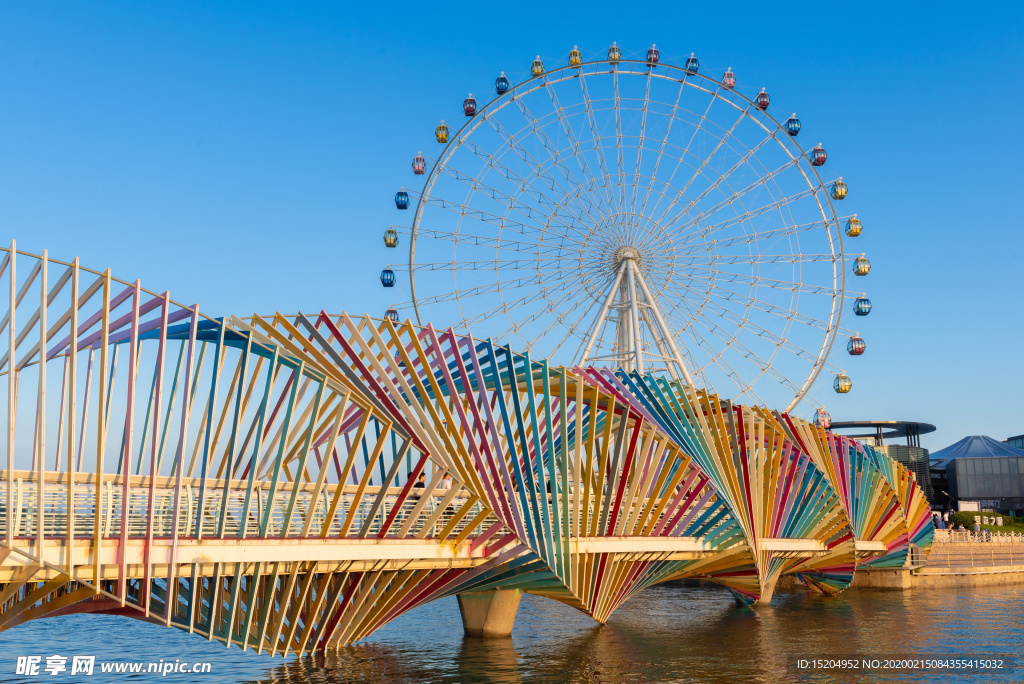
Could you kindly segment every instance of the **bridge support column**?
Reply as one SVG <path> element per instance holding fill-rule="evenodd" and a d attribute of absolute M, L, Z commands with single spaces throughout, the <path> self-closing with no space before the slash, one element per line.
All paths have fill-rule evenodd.
<path fill-rule="evenodd" d="M 764 580 L 761 586 L 761 594 L 759 600 L 753 605 L 758 606 L 769 606 L 771 601 L 780 575 L 776 574 Z"/>
<path fill-rule="evenodd" d="M 462 593 L 457 596 L 466 636 L 481 637 L 507 637 L 511 634 L 522 593 L 521 589 L 508 589 Z"/>

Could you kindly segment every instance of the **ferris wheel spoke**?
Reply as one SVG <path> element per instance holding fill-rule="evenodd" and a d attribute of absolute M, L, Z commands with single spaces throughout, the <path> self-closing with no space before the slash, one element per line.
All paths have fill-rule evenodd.
<path fill-rule="evenodd" d="M 541 254 L 549 256 L 558 254 L 562 250 L 572 248 L 563 242 L 555 245 L 547 245 L 543 239 L 536 239 L 531 241 L 505 238 L 465 232 L 457 232 L 428 228 L 421 226 L 416 230 L 418 237 L 461 244 L 474 247 L 485 247 L 499 250 L 524 253 Z M 413 229 L 392 224 L 390 227 L 394 229 L 399 236 L 411 236 Z M 539 237 L 527 234 L 522 234 L 526 237 Z"/>
<path fill-rule="evenodd" d="M 623 150 L 622 115 L 621 108 L 621 99 L 619 87 L 619 74 L 617 70 L 613 75 L 613 105 L 616 139 L 616 146 L 618 173 L 619 180 L 617 197 L 618 199 L 618 208 L 621 213 L 625 213 L 625 204 L 623 180 L 625 176 L 625 168 Z"/>
<path fill-rule="evenodd" d="M 777 228 L 765 231 L 739 235 L 730 238 L 712 239 L 686 249 L 680 250 L 680 254 L 684 256 L 688 254 L 699 250 L 716 252 L 722 248 L 740 244 L 756 243 L 761 240 L 768 240 L 781 237 L 795 235 L 799 233 L 823 229 L 828 230 L 830 225 L 829 221 L 814 221 L 801 224 L 786 225 L 782 228 Z"/>
<path fill-rule="evenodd" d="M 774 279 L 756 275 L 722 272 L 715 269 L 689 265 L 689 269 L 698 269 L 723 282 L 732 282 L 740 284 L 749 285 L 805 294 L 833 296 L 838 296 L 841 292 L 838 288 L 831 287 L 817 286 L 799 282 Z M 707 277 L 702 277 L 698 279 L 704 281 Z"/>
<path fill-rule="evenodd" d="M 555 323 L 550 324 L 532 339 L 527 339 L 523 334 L 526 328 L 546 314 L 550 312 L 552 304 L 548 299 L 548 293 L 542 293 L 535 297 L 531 297 L 531 301 L 523 304 L 532 303 L 544 298 L 544 305 L 527 315 L 517 315 L 513 319 L 510 315 L 512 330 L 522 339 L 527 351 L 533 350 L 536 344 L 546 336 Z M 565 294 L 558 301 L 569 300 L 570 294 Z M 560 286 L 566 290 L 570 289 L 569 284 Z M 553 354 L 546 354 L 550 358 Z"/>
<path fill-rule="evenodd" d="M 579 337 L 582 341 L 583 335 L 577 334 L 579 327 L 585 321 L 591 319 L 595 306 L 599 305 L 598 300 L 592 300 L 589 306 L 576 308 L 580 311 L 571 324 L 567 326 L 563 326 L 566 330 L 565 334 L 555 343 L 552 349 L 552 356 L 554 356 L 571 337 Z M 585 328 L 582 334 L 586 334 Z"/>
<path fill-rule="evenodd" d="M 691 369 L 691 375 L 701 379 L 705 387 L 713 389 L 713 385 L 710 379 L 701 371 L 701 364 L 697 364 L 697 359 L 686 343 L 686 337 L 673 327 L 670 321 L 666 321 L 667 330 L 667 334 L 670 335 L 677 348 L 681 347 L 679 352 L 687 368 Z M 647 307 L 649 310 L 653 306 L 658 306 L 659 310 L 663 308 L 659 304 L 659 299 L 657 295 L 653 295 L 653 301 L 648 303 Z M 654 335 L 655 325 L 650 320 L 647 321 L 648 328 Z M 692 309 L 686 302 L 681 302 L 685 308 Z M 653 317 L 648 316 L 648 319 Z"/>
<path fill-rule="evenodd" d="M 719 151 L 729 139 L 733 138 L 735 132 L 741 123 L 746 120 L 749 115 L 749 105 L 741 113 L 724 135 L 720 136 L 716 145 L 709 154 L 701 158 L 698 166 L 684 185 L 679 189 L 674 197 L 659 216 L 658 221 L 663 220 L 665 216 L 686 194 L 693 182 L 703 174 Z M 671 185 L 686 155 L 680 155 L 671 175 L 666 184 Z M 685 149 L 689 151 L 700 129 L 696 127 Z M 661 200 L 657 203 L 652 214 L 656 213 L 657 207 L 660 206 Z"/>
<path fill-rule="evenodd" d="M 651 177 L 652 181 L 648 186 L 640 210 L 641 215 L 646 213 L 646 208 L 651 196 L 651 192 L 657 178 L 665 152 L 675 121 L 675 116 L 671 116 L 669 120 L 663 137 L 661 141 Z M 691 135 L 690 142 L 684 149 L 689 148 L 706 117 L 717 98 L 712 98 Z M 688 85 L 685 76 L 680 82 L 672 108 L 673 114 L 679 110 L 679 104 L 683 93 Z"/>
<path fill-rule="evenodd" d="M 755 209 L 750 209 L 715 224 L 707 224 L 699 231 L 692 231 L 686 230 L 687 234 L 681 244 L 688 244 L 696 240 L 735 226 L 770 212 L 777 211 L 806 197 L 816 195 L 816 189 L 810 188 L 775 200 Z M 739 197 L 733 197 L 733 201 Z"/>
<path fill-rule="evenodd" d="M 538 311 L 523 319 L 523 324 L 527 324 L 540 319 L 542 315 L 552 314 L 548 325 L 544 328 L 532 339 L 527 344 L 533 349 L 539 342 L 547 337 L 555 327 L 561 326 L 562 322 L 556 309 L 557 305 L 566 303 L 574 300 L 575 296 L 579 294 L 582 288 L 577 287 L 575 288 L 566 288 L 566 290 L 560 298 L 554 301 L 549 301 Z M 549 356 L 553 359 L 558 351 L 559 344 L 552 349 Z M 588 311 L 593 307 L 585 307 Z"/>
<path fill-rule="evenodd" d="M 687 262 L 692 261 L 695 265 L 708 260 L 713 264 L 726 265 L 749 264 L 753 265 L 779 263 L 793 263 L 834 262 L 839 260 L 838 255 L 830 254 L 804 254 L 800 253 L 787 255 L 775 254 L 759 254 L 730 256 L 726 255 L 714 255 L 709 259 L 702 259 L 699 255 L 680 257 L 681 261 Z M 684 264 L 690 267 L 690 262 Z"/>
<path fill-rule="evenodd" d="M 466 327 L 467 330 L 472 330 L 474 326 L 501 314 L 506 314 L 522 306 L 536 298 L 542 296 L 539 290 L 533 290 L 528 293 L 508 302 L 503 297 L 498 304 L 488 309 L 474 313 L 470 316 L 464 316 L 461 325 Z"/>
<path fill-rule="evenodd" d="M 766 144 L 775 139 L 773 134 L 761 141 L 753 148 L 749 149 L 739 161 L 724 173 L 699 195 L 690 201 L 668 220 L 664 224 L 670 228 L 675 227 L 682 217 L 687 215 L 713 192 L 718 191 L 720 186 L 725 182 L 740 168 L 748 165 L 749 160 Z M 699 212 L 698 219 L 707 219 L 723 209 L 732 207 L 736 202 L 756 188 L 768 188 L 768 182 L 797 165 L 799 160 L 789 159 L 780 166 L 764 175 L 759 176 L 756 180 L 727 196 L 708 210 Z"/>
<path fill-rule="evenodd" d="M 535 181 L 544 181 L 538 172 L 526 177 L 518 173 L 497 156 L 488 153 L 471 141 L 466 141 L 465 145 L 480 159 L 486 163 L 488 167 L 494 169 L 504 178 L 515 185 L 520 194 L 526 193 L 531 198 L 536 194 L 538 204 L 551 208 L 556 212 L 562 210 L 563 216 L 569 219 L 569 223 L 561 222 L 568 229 L 579 233 L 583 228 L 578 224 L 589 225 L 590 222 L 579 206 L 575 206 L 576 212 L 570 205 L 570 195 L 567 194 L 562 202 L 557 201 L 548 195 L 549 186 L 542 182 L 538 185 Z"/>
<path fill-rule="evenodd" d="M 566 187 L 546 170 L 546 166 L 537 159 L 523 146 L 518 137 L 509 131 L 498 121 L 493 117 L 489 117 L 488 122 L 509 149 L 514 151 L 528 166 L 534 176 L 548 188 L 564 193 L 567 202 L 571 200 L 576 205 L 581 217 L 586 217 L 591 222 L 597 223 L 594 213 L 595 207 L 585 207 L 581 204 L 579 195 Z"/>
<path fill-rule="evenodd" d="M 569 237 L 570 233 L 581 231 L 578 223 L 586 223 L 581 217 L 565 210 L 560 216 L 559 210 L 568 208 L 567 204 L 555 203 L 537 190 L 539 208 L 521 201 L 518 197 L 525 195 L 532 198 L 527 188 L 536 192 L 536 188 L 526 180 L 517 178 L 516 183 L 517 196 L 511 195 L 481 181 L 479 177 L 457 171 L 450 163 L 440 168 L 444 174 L 468 187 L 475 193 L 480 192 L 490 200 L 499 203 L 523 218 L 537 221 L 539 217 L 543 218 L 549 227 L 552 223 L 563 228 L 562 237 Z M 488 155 L 486 159 L 489 167 L 497 169 L 506 179 L 510 180 L 511 171 L 495 158 Z"/>
<path fill-rule="evenodd" d="M 500 288 L 507 291 L 523 287 L 537 286 L 541 281 L 541 277 L 535 274 L 499 283 L 493 283 L 462 289 L 455 288 L 448 292 L 428 297 L 416 297 L 421 305 L 429 305 L 457 301 L 462 298 L 476 297 L 496 293 Z"/>
<path fill-rule="evenodd" d="M 764 404 L 753 390 L 749 383 L 746 383 L 725 357 L 725 352 L 731 347 L 728 343 L 729 338 L 725 336 L 714 322 L 702 316 L 698 316 L 692 323 L 702 327 L 711 335 L 726 343 L 718 352 L 711 348 L 705 336 L 695 336 L 691 337 L 707 355 L 710 361 L 701 368 L 701 373 L 706 377 L 706 369 L 712 364 L 722 371 L 735 385 L 739 391 L 739 396 L 749 393 L 756 403 Z"/>
<path fill-rule="evenodd" d="M 756 366 L 760 368 L 760 373 L 748 383 L 747 388 L 752 392 L 754 387 L 762 375 L 767 374 L 773 379 L 792 391 L 795 392 L 799 391 L 799 387 L 776 369 L 770 359 L 766 360 L 751 349 L 738 338 L 738 335 L 733 335 L 730 338 L 738 352 Z M 705 314 L 701 316 L 707 318 Z"/>
<path fill-rule="evenodd" d="M 591 133 L 595 154 L 602 177 L 609 178 L 611 174 L 609 170 L 606 157 L 602 143 L 603 139 L 599 132 L 593 105 L 589 93 L 585 75 L 579 78 L 585 111 Z M 614 207 L 613 195 L 607 183 L 603 183 L 599 185 L 604 189 L 604 204 L 609 207 Z M 596 177 L 593 182 L 597 183 Z"/>
<path fill-rule="evenodd" d="M 745 327 L 752 328 L 752 332 L 759 337 L 766 340 L 780 348 L 811 362 L 817 362 L 819 357 L 793 342 L 785 335 L 780 335 L 765 328 L 748 317 L 739 314 L 718 302 L 708 300 L 708 305 L 720 311 L 722 317 L 736 324 L 738 328 Z"/>
<path fill-rule="evenodd" d="M 590 169 L 585 156 L 582 152 L 581 146 L 570 124 L 567 116 L 550 83 L 546 82 L 545 89 L 554 108 L 564 134 L 570 145 L 572 151 L 572 155 L 577 161 L 584 176 L 588 177 L 596 191 L 597 185 L 596 175 Z M 605 198 L 597 192 L 597 197 L 605 212 L 611 207 L 604 202 Z"/>
<path fill-rule="evenodd" d="M 765 302 L 755 297 L 740 292 L 736 292 L 719 285 L 712 290 L 711 295 L 729 301 L 743 300 L 750 306 L 763 312 L 774 316 L 808 325 L 830 333 L 835 327 L 833 323 L 829 322 L 789 309 Z"/>
<path fill-rule="evenodd" d="M 521 97 L 514 101 L 528 122 L 533 134 L 537 138 L 548 154 L 552 163 L 558 168 L 565 181 L 578 190 L 586 185 L 579 181 L 568 165 L 564 163 L 559 149 L 552 142 L 544 130 L 543 125 L 537 119 Z M 591 209 L 599 211 L 600 207 L 594 207 L 588 195 L 588 200 L 591 205 Z M 588 216 L 594 218 L 592 211 L 587 211 Z"/>
<path fill-rule="evenodd" d="M 748 393 L 756 399 L 758 403 L 763 403 L 757 395 L 754 387 L 763 374 L 773 372 L 771 362 L 764 359 L 741 341 L 736 333 L 731 335 L 720 327 L 711 317 L 703 312 L 697 317 L 709 331 L 721 341 L 725 343 L 720 356 L 716 363 L 720 368 L 723 363 L 728 366 L 734 375 L 734 380 L 739 379 L 740 396 Z M 740 376 L 725 359 L 725 354 L 730 348 L 756 367 L 761 371 L 752 379 L 748 381 L 742 380 Z M 776 380 L 780 381 L 785 377 L 780 374 Z"/>
<path fill-rule="evenodd" d="M 544 292 L 565 290 L 573 286 L 573 281 L 565 281 L 555 287 L 547 288 L 540 288 L 509 301 L 502 299 L 500 304 L 487 310 L 481 311 L 470 317 L 464 317 L 463 324 L 469 326 L 485 321 L 494 316 L 501 313 L 508 315 L 513 311 L 528 305 L 547 296 Z"/>
<path fill-rule="evenodd" d="M 496 226 L 503 230 L 508 229 L 525 236 L 543 236 L 546 227 L 540 224 L 533 225 L 517 221 L 509 220 L 506 216 L 468 206 L 465 204 L 436 197 L 429 197 L 421 200 L 425 205 L 435 206 L 455 214 L 462 218 Z M 539 221 L 543 217 L 526 214 L 525 218 Z M 559 239 L 573 240 L 570 235 L 559 233 Z M 457 236 L 458 232 L 451 233 Z"/>
<path fill-rule="evenodd" d="M 576 266 L 578 262 L 578 256 L 559 256 L 540 258 L 476 260 L 464 260 L 445 262 L 422 262 L 415 265 L 413 270 L 426 272 L 431 271 L 455 271 L 508 269 L 515 270 L 536 269 L 542 266 L 558 271 Z M 408 267 L 398 267 L 391 269 L 397 272 L 408 272 Z"/>
<path fill-rule="evenodd" d="M 646 139 L 646 132 L 649 104 L 650 106 L 650 91 L 652 79 L 650 75 L 647 76 L 645 87 L 644 101 L 641 107 L 640 127 L 636 149 L 636 161 L 633 184 L 632 185 L 632 196 L 630 204 L 631 212 L 635 214 L 639 191 L 639 187 L 644 147 L 644 143 Z"/>

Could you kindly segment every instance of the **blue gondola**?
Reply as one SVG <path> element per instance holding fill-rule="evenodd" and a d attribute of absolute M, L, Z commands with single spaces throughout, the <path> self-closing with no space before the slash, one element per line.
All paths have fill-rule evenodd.
<path fill-rule="evenodd" d="M 395 201 L 396 207 L 400 210 L 407 210 L 409 206 L 409 196 L 407 192 L 403 189 L 396 193 L 395 197 Z"/>
<path fill-rule="evenodd" d="M 395 281 L 395 275 L 394 271 L 389 268 L 391 267 L 387 267 L 381 271 L 380 280 L 384 287 L 394 287 Z"/>
<path fill-rule="evenodd" d="M 869 299 L 865 297 L 860 297 L 855 300 L 853 311 L 856 316 L 866 316 L 872 311 L 872 305 Z"/>
<path fill-rule="evenodd" d="M 801 123 L 795 113 L 785 122 L 784 126 L 787 133 L 792 137 L 797 136 L 801 128 Z"/>
<path fill-rule="evenodd" d="M 505 94 L 510 88 L 510 82 L 502 71 L 500 75 L 495 82 L 495 91 L 498 96 Z"/>
<path fill-rule="evenodd" d="M 694 55 L 694 53 L 691 53 L 690 57 L 686 59 L 685 66 L 685 70 L 690 73 L 697 73 L 699 69 L 699 61 Z"/>

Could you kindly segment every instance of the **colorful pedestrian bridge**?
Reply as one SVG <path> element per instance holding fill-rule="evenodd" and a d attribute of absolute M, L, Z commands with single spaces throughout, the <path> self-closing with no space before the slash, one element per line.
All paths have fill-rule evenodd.
<path fill-rule="evenodd" d="M 5 418 L 5 456 L 0 495 L 0 630 L 37 618 L 80 612 L 119 614 L 175 627 L 226 643 L 281 654 L 319 650 L 358 641 L 414 607 L 457 594 L 468 632 L 507 634 L 521 591 L 551 597 L 604 622 L 620 604 L 648 586 L 673 579 L 702 578 L 727 586 L 741 604 L 769 603 L 779 576 L 793 574 L 812 590 L 832 594 L 847 588 L 859 566 L 904 566 L 912 549 L 927 553 L 932 535 L 929 507 L 912 474 L 883 454 L 787 414 L 737 403 L 671 379 L 607 368 L 557 366 L 461 331 L 321 312 L 214 318 L 110 273 L 16 251 L 14 243 L 1 254 L 0 285 L 8 305 L 0 323 L 0 411 Z"/>

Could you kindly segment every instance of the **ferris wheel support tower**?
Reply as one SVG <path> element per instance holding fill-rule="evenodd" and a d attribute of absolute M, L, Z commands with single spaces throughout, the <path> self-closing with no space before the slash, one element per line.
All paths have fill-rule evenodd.
<path fill-rule="evenodd" d="M 636 248 L 627 246 L 620 249 L 616 255 L 616 267 L 602 307 L 595 317 L 588 336 L 577 355 L 581 366 L 600 360 L 613 362 L 628 371 L 645 372 L 643 334 L 641 323 L 645 326 L 659 352 L 656 356 L 649 351 L 647 355 L 661 361 L 673 378 L 694 385 L 693 380 L 671 334 L 657 303 L 644 279 L 641 266 L 642 257 Z M 592 356 L 593 347 L 601 337 L 604 326 L 615 324 L 615 343 L 611 354 L 604 356 Z M 658 365 L 653 361 L 650 370 Z M 642 297 L 638 296 L 638 287 Z"/>

